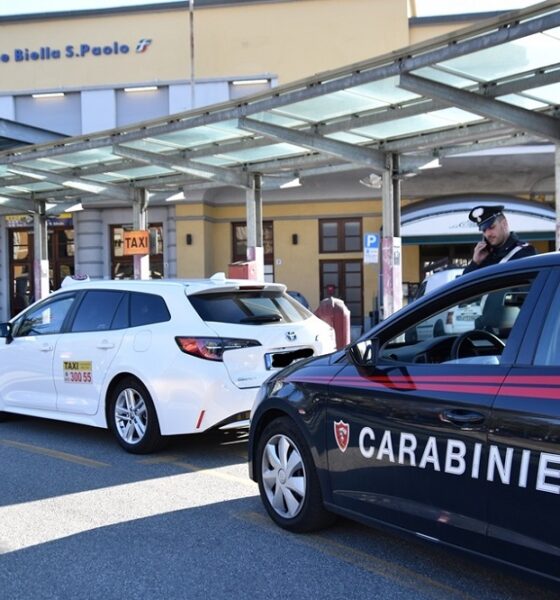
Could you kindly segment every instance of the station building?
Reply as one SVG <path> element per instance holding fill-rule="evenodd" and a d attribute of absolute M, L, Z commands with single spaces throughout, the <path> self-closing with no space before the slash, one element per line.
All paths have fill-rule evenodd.
<path fill-rule="evenodd" d="M 243 97 L 315 74 L 351 64 L 442 36 L 490 15 L 470 15 L 436 18 L 415 18 L 406 0 L 196 0 L 194 10 L 186 1 L 140 7 L 7 17 L 0 18 L 0 119 L 7 144 L 35 143 L 108 130 Z M 378 182 L 365 169 L 294 182 L 302 185 L 262 192 L 265 276 L 305 295 L 314 310 L 332 285 L 350 308 L 356 329 L 369 325 L 378 307 L 379 263 L 365 261 L 364 234 L 380 231 L 382 208 Z M 512 228 L 542 251 L 553 249 L 555 233 L 553 147 L 542 144 L 529 148 L 475 153 L 450 159 L 443 168 L 402 181 L 402 220 L 404 301 L 428 272 L 447 261 L 466 265 L 478 236 L 465 227 L 469 208 L 482 202 L 505 204 Z M 153 277 L 205 277 L 246 259 L 247 236 L 245 196 L 241 190 L 227 186 L 193 191 L 184 200 L 149 208 L 150 266 Z M 123 252 L 123 233 L 132 227 L 132 209 L 109 198 L 83 210 L 53 215 L 49 220 L 50 285 L 56 289 L 66 275 L 77 272 L 104 278 L 131 277 L 133 260 Z M 32 216 L 4 209 L 0 218 L 0 311 L 5 319 L 34 299 Z M 22 127 L 26 135 L 15 136 L 15 127 Z"/>

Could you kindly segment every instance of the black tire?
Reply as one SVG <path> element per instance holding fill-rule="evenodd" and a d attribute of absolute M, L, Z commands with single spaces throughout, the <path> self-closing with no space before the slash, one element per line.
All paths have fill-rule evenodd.
<path fill-rule="evenodd" d="M 283 417 L 273 421 L 266 426 L 259 438 L 256 455 L 256 466 L 261 499 L 269 515 L 277 525 L 292 532 L 311 532 L 326 527 L 334 522 L 335 516 L 327 511 L 324 507 L 317 471 L 303 437 L 291 419 Z"/>
<path fill-rule="evenodd" d="M 119 382 L 116 387 L 112 390 L 108 399 L 108 405 L 107 418 L 109 427 L 120 445 L 128 452 L 135 454 L 146 454 L 161 448 L 163 439 L 161 435 L 157 415 L 150 394 L 144 385 L 137 379 L 133 377 L 127 377 Z"/>
<path fill-rule="evenodd" d="M 0 411 L 0 423 L 3 422 L 7 421 L 10 418 L 11 414 L 11 413 Z"/>

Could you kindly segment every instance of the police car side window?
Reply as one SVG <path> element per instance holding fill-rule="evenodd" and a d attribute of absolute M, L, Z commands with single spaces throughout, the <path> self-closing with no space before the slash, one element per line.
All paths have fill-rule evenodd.
<path fill-rule="evenodd" d="M 556 292 L 552 302 L 539 339 L 534 361 L 535 364 L 541 366 L 560 366 L 560 287 Z"/>
<path fill-rule="evenodd" d="M 507 341 L 529 290 L 530 284 L 497 289 L 487 293 L 467 298 L 437 313 L 420 320 L 412 327 L 391 339 L 381 348 L 380 357 L 392 361 L 411 363 L 499 364 Z M 559 323 L 558 343 L 560 352 L 560 325 Z"/>

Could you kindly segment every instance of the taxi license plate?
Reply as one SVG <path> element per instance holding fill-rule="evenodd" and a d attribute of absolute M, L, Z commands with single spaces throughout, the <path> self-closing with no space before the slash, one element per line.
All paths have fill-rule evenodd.
<path fill-rule="evenodd" d="M 264 354 L 266 370 L 270 370 L 274 368 L 283 368 L 295 362 L 314 355 L 314 352 L 312 348 L 299 348 L 301 349 L 290 351 L 286 351 Z"/>

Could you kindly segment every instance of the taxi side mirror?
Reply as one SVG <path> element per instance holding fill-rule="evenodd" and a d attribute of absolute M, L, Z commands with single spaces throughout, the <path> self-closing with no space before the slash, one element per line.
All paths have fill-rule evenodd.
<path fill-rule="evenodd" d="M 6 339 L 6 344 L 10 344 L 13 340 L 12 331 L 12 324 L 8 322 L 4 322 L 6 323 L 0 323 L 0 337 Z"/>
<path fill-rule="evenodd" d="M 373 338 L 371 339 L 363 340 L 349 346 L 347 352 L 351 359 L 356 365 L 361 367 L 372 366 L 377 362 L 379 351 L 379 342 L 377 338 Z"/>

